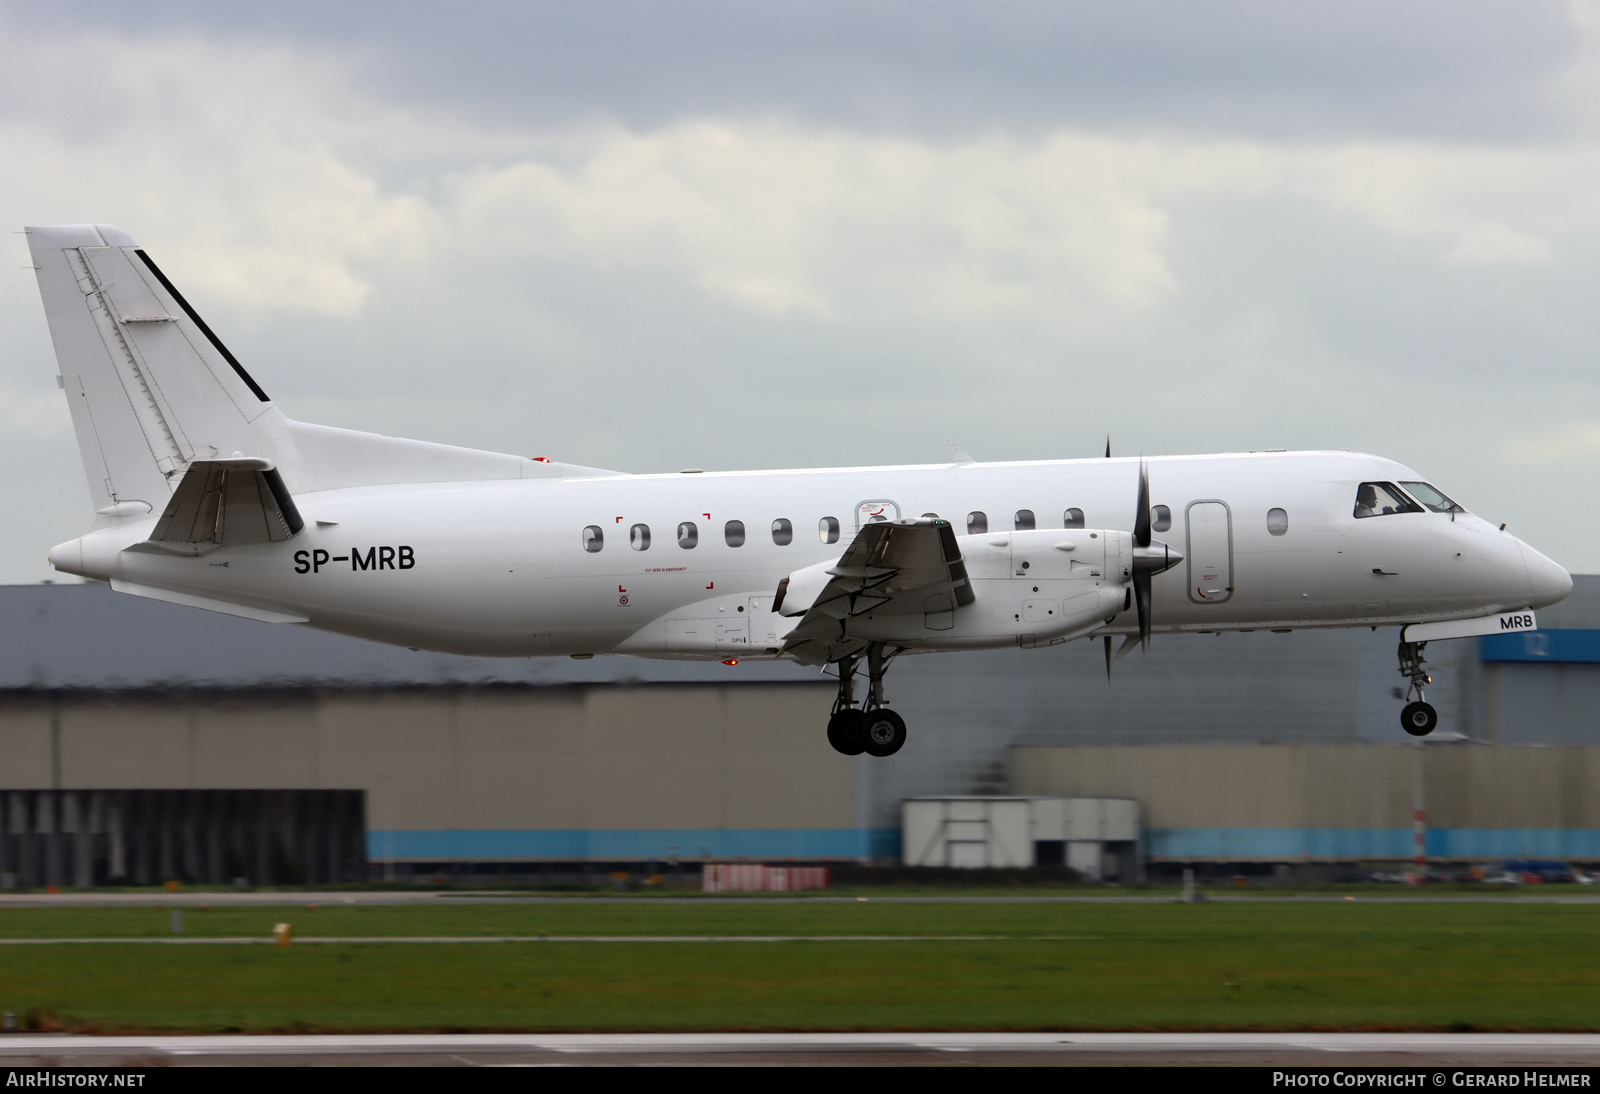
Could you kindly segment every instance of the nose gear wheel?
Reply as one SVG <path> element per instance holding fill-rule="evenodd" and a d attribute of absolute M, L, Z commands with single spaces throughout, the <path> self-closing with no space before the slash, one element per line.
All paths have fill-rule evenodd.
<path fill-rule="evenodd" d="M 1401 640 L 1398 649 L 1399 672 L 1408 678 L 1409 685 L 1406 695 L 1407 700 L 1416 699 L 1407 703 L 1401 714 L 1401 726 L 1408 734 L 1418 737 L 1428 736 L 1438 725 L 1438 715 L 1436 709 L 1424 699 L 1424 686 L 1431 683 L 1431 677 L 1423 667 L 1426 663 L 1423 654 L 1426 642 L 1408 642 Z"/>
<path fill-rule="evenodd" d="M 1421 737 L 1429 734 L 1437 727 L 1438 717 L 1433 705 L 1420 701 L 1408 703 L 1401 713 L 1401 723 L 1406 732 L 1414 736 Z"/>

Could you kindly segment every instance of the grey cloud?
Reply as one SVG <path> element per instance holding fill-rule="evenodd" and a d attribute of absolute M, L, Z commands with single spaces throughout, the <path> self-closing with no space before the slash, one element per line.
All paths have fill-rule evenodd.
<path fill-rule="evenodd" d="M 1455 142 L 1151 139 L 1136 126 L 1038 139 L 876 139 L 863 133 L 869 74 L 897 95 L 945 94 L 927 57 L 897 63 L 884 35 L 840 31 L 842 54 L 889 60 L 837 95 L 790 108 L 805 121 L 725 125 L 709 139 L 693 125 L 622 129 L 570 125 L 582 112 L 651 117 L 757 108 L 797 92 L 798 61 L 821 37 L 793 8 L 786 48 L 729 60 L 775 73 L 747 95 L 735 80 L 713 101 L 716 53 L 753 36 L 735 17 L 651 59 L 638 30 L 608 50 L 590 22 L 531 51 L 497 129 L 472 109 L 492 91 L 464 60 L 475 41 L 492 69 L 512 53 L 480 32 L 441 33 L 402 110 L 326 58 L 357 44 L 367 72 L 401 84 L 405 59 L 425 59 L 419 22 L 367 33 L 351 20 L 358 8 L 330 7 L 333 28 L 205 23 L 229 48 L 152 47 L 130 63 L 185 69 L 141 84 L 122 73 L 104 87 L 129 89 L 125 116 L 102 133 L 63 132 L 28 88 L 105 66 L 104 44 L 65 42 L 54 69 L 7 79 L 10 160 L 0 190 L 13 221 L 123 220 L 292 417 L 632 470 L 939 461 L 949 437 L 983 460 L 1094 455 L 1109 430 L 1119 453 L 1325 446 L 1366 448 L 1407 461 L 1570 566 L 1596 567 L 1594 539 L 1568 508 L 1600 448 L 1592 316 L 1597 210 L 1584 148 L 1460 148 Z M 52 399 L 38 426 L 0 434 L 0 509 L 20 516 L 0 545 L 0 579 L 44 577 L 43 550 L 83 530 L 86 497 L 30 275 L 19 269 L 0 306 L 0 375 L 8 401 Z M 1471 51 L 1404 38 L 1356 51 L 1349 27 L 1318 44 L 1325 68 L 1273 54 L 1270 23 L 1229 44 L 1240 24 L 1220 19 L 1196 53 L 1236 51 L 1246 71 L 1216 94 L 1291 119 L 1299 87 L 1336 88 L 1335 68 L 1369 71 L 1372 102 L 1399 104 L 1469 88 Z M 1058 78 L 1129 88 L 1130 116 L 1172 124 L 1221 60 L 1149 74 L 1109 62 Z M 1483 86 L 1532 92 L 1568 46 L 1508 31 L 1499 67 L 1483 59 Z M 1003 88 L 984 125 L 1022 129 L 1057 107 L 1022 104 L 1032 69 L 972 61 L 953 77 Z M 186 8 L 158 7 L 128 21 L 130 44 L 184 21 Z M 476 221 L 464 212 L 473 184 L 524 168 Z M 245 45 L 292 31 L 301 45 L 249 66 Z M 1466 229 L 1479 232 L 1475 263 L 1448 263 Z M 1494 39 L 1493 19 L 1462 16 L 1470 43 Z M 277 71 L 305 82 L 274 98 Z M 344 284 L 346 305 L 313 310 Z M 1311 110 L 1305 128 L 1338 126 Z"/>
<path fill-rule="evenodd" d="M 1285 4 L 1271 0 L 965 3 L 912 0 L 863 4 L 838 0 L 787 0 L 783 2 L 603 0 L 587 4 L 494 2 L 456 4 L 290 0 L 269 4 L 222 5 L 196 0 L 152 0 L 132 6 L 107 0 L 67 5 L 15 1 L 4 10 L 27 25 L 67 33 L 102 27 L 136 35 L 176 29 L 324 47 L 360 60 L 373 87 L 388 96 L 434 107 L 445 104 L 492 123 L 545 124 L 600 116 L 649 127 L 687 116 L 776 114 L 812 123 L 921 133 L 1024 132 L 1061 125 L 1136 126 L 1269 136 L 1383 133 L 1513 140 L 1561 130 L 1569 121 L 1544 92 L 1578 47 L 1571 10 L 1558 0 L 1513 4 L 1435 0 L 1399 5 L 1378 0 Z"/>

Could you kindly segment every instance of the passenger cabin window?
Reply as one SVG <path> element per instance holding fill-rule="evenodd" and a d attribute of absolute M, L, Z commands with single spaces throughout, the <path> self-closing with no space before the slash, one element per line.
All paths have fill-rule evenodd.
<path fill-rule="evenodd" d="M 602 551 L 604 540 L 602 527 L 590 525 L 584 528 L 582 541 L 584 550 L 591 553 Z"/>
<path fill-rule="evenodd" d="M 644 524 L 636 524 L 630 527 L 629 542 L 630 548 L 635 551 L 644 551 L 649 548 L 651 539 L 649 526 Z"/>
<path fill-rule="evenodd" d="M 1034 511 L 1024 509 L 1016 512 L 1014 518 L 1014 529 L 1020 531 L 1036 529 L 1036 521 Z"/>
<path fill-rule="evenodd" d="M 725 543 L 730 547 L 742 547 L 745 541 L 745 528 L 742 521 L 731 520 L 725 523 Z"/>
<path fill-rule="evenodd" d="M 1063 518 L 1063 528 L 1085 528 L 1085 517 L 1083 511 L 1078 508 L 1070 508 L 1065 510 Z"/>
<path fill-rule="evenodd" d="M 777 546 L 788 546 L 793 540 L 793 524 L 788 520 L 781 517 L 772 521 L 771 532 L 773 541 Z"/>
<path fill-rule="evenodd" d="M 1152 509 L 1152 526 L 1154 531 L 1163 532 L 1170 530 L 1172 524 L 1171 509 L 1165 505 L 1155 505 Z"/>
<path fill-rule="evenodd" d="M 677 528 L 677 542 L 681 549 L 691 549 L 697 546 L 698 540 L 698 532 L 697 525 L 693 522 L 682 522 Z"/>
<path fill-rule="evenodd" d="M 1412 497 L 1432 512 L 1441 513 L 1465 513 L 1464 508 L 1427 483 L 1406 481 L 1400 484 Z"/>
<path fill-rule="evenodd" d="M 838 542 L 840 537 L 840 522 L 836 517 L 826 516 L 819 519 L 818 531 L 821 542 L 825 544 L 833 544 Z"/>
<path fill-rule="evenodd" d="M 1273 508 L 1268 511 L 1267 518 L 1267 529 L 1272 536 L 1284 536 L 1288 529 L 1288 516 L 1285 509 L 1280 508 Z"/>
<path fill-rule="evenodd" d="M 1394 484 L 1386 482 L 1368 482 L 1359 484 L 1354 511 L 1355 518 L 1362 518 L 1403 513 L 1422 513 L 1423 509 L 1404 495 Z"/>
<path fill-rule="evenodd" d="M 972 535 L 988 533 L 988 522 L 986 514 L 980 510 L 968 513 L 966 522 L 967 534 Z"/>

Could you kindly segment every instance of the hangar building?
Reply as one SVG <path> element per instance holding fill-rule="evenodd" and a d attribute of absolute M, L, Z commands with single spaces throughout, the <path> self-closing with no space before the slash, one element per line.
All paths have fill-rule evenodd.
<path fill-rule="evenodd" d="M 1156 862 L 1329 862 L 1409 855 L 1413 745 L 1399 730 L 1393 630 L 1163 637 L 1116 664 L 1108 684 L 1098 644 L 902 658 L 888 677 L 888 698 L 910 723 L 911 743 L 891 759 L 837 756 L 822 735 L 835 686 L 815 670 L 787 664 L 482 659 L 419 653 L 139 599 L 92 585 L 0 586 L 0 882 L 71 885 L 168 879 L 341 882 L 377 874 L 477 874 L 712 860 L 899 860 L 903 802 L 926 797 L 1069 797 L 1135 801 L 1141 854 Z M 1442 728 L 1423 748 L 1430 853 L 1443 857 L 1525 855 L 1600 859 L 1600 578 L 1578 577 L 1569 600 L 1542 613 L 1540 633 L 1431 645 Z"/>

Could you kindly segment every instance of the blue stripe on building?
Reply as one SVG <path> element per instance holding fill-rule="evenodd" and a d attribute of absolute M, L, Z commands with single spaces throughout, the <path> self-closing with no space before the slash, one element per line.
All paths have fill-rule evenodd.
<path fill-rule="evenodd" d="M 1408 858 L 1414 854 L 1412 829 L 1223 828 L 1149 829 L 1144 835 L 1149 856 L 1173 860 L 1218 859 L 1284 861 L 1304 858 L 1358 860 Z M 1600 858 L 1600 829 L 1440 829 L 1426 831 L 1426 854 L 1433 858 Z"/>
<path fill-rule="evenodd" d="M 899 857 L 901 836 L 898 830 L 848 829 L 651 829 L 643 830 L 370 830 L 367 835 L 368 856 L 375 860 L 472 861 L 554 859 L 626 860 L 727 859 L 809 860 Z"/>
<path fill-rule="evenodd" d="M 1480 658 L 1486 662 L 1538 662 L 1593 663 L 1600 662 L 1600 629 L 1549 629 L 1521 633 L 1488 635 L 1480 639 Z"/>

